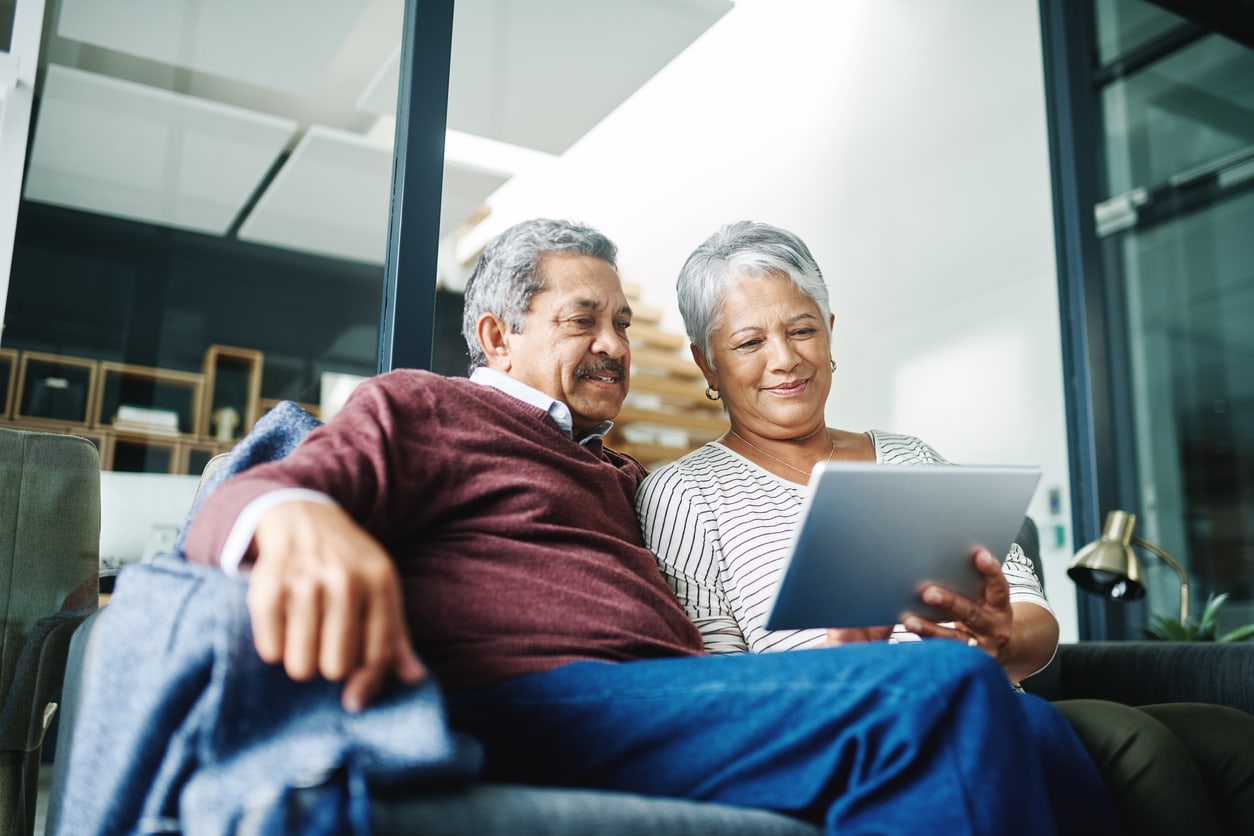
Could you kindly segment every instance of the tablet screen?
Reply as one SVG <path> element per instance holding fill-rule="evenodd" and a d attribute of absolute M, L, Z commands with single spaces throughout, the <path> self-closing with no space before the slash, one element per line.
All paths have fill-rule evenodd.
<path fill-rule="evenodd" d="M 1021 527 L 1041 474 L 1037 467 L 933 465 L 888 465 L 865 462 L 830 462 L 815 467 L 792 547 L 765 626 L 769 629 L 790 629 L 892 625 L 912 613 L 937 621 L 945 615 L 923 603 L 918 593 L 933 582 L 968 597 L 979 597 L 982 580 L 972 561 L 972 551 L 982 545 L 1002 560 Z"/>

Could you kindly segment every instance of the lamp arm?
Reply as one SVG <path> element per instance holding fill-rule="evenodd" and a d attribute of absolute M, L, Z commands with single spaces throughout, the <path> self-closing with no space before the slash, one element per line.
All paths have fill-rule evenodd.
<path fill-rule="evenodd" d="M 1181 588 L 1180 620 L 1182 624 L 1187 620 L 1189 607 L 1189 583 L 1187 574 L 1181 565 L 1165 551 L 1146 540 L 1138 537 L 1133 537 L 1131 542 L 1145 548 L 1153 553 L 1174 569 L 1180 580 Z"/>

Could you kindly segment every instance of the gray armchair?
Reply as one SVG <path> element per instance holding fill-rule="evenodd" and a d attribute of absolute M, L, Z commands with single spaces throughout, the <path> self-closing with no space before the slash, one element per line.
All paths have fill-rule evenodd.
<path fill-rule="evenodd" d="M 96 607 L 100 516 L 99 460 L 96 449 L 86 438 L 0 428 L 0 575 L 0 613 L 3 617 L 3 631 L 0 635 L 0 831 L 11 834 L 30 834 L 33 830 L 41 750 L 45 733 L 57 707 L 71 638 L 77 626 Z"/>

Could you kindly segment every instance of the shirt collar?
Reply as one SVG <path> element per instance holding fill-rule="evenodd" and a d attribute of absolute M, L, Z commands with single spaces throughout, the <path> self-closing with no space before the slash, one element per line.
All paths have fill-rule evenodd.
<path fill-rule="evenodd" d="M 570 409 L 566 404 L 530 386 L 507 374 L 485 366 L 477 366 L 471 374 L 469 379 L 475 383 L 492 387 L 547 413 L 569 437 L 573 438 L 573 421 Z M 601 439 L 613 426 L 612 422 L 605 420 L 578 442 L 583 446 L 594 440 Z"/>

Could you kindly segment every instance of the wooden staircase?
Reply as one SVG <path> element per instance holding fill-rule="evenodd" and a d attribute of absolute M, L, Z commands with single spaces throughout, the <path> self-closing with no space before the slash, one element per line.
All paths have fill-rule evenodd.
<path fill-rule="evenodd" d="M 725 433 L 729 427 L 720 403 L 708 400 L 704 395 L 705 380 L 690 354 L 686 335 L 660 328 L 662 309 L 640 302 L 640 286 L 624 281 L 624 289 L 633 307 L 633 320 L 629 332 L 632 348 L 632 360 L 630 393 L 606 441 L 608 446 L 627 453 L 651 468 L 670 462 Z"/>

